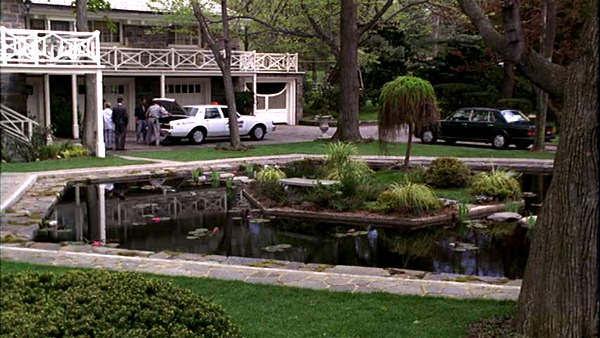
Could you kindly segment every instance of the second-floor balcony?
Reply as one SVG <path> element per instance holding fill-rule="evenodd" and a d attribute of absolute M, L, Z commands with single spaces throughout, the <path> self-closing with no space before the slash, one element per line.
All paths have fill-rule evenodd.
<path fill-rule="evenodd" d="M 35 68 L 43 67 L 52 68 L 83 66 L 91 66 L 104 68 L 113 71 L 181 71 L 216 72 L 220 71 L 212 51 L 193 48 L 181 48 L 153 49 L 101 46 L 99 40 L 99 32 L 43 31 L 39 30 L 11 29 L 0 27 L 0 66 L 4 67 Z M 233 51 L 231 68 L 232 72 L 265 73 L 286 73 L 298 71 L 298 55 L 283 53 L 258 53 L 254 51 Z"/>

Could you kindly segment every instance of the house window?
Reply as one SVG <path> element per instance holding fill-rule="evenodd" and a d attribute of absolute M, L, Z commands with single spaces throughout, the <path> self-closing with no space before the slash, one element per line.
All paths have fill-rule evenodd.
<path fill-rule="evenodd" d="M 39 19 L 30 19 L 30 29 L 39 30 L 48 30 L 49 26 L 49 30 L 58 31 L 72 31 L 72 22 L 70 21 L 51 20 Z"/>
<path fill-rule="evenodd" d="M 174 45 L 195 46 L 199 45 L 199 31 L 198 27 L 176 27 L 172 29 L 171 44 Z"/>
<path fill-rule="evenodd" d="M 100 31 L 100 43 L 120 43 L 120 25 L 117 23 L 110 24 L 104 21 L 92 21 L 88 23 L 90 31 L 94 31 L 96 30 Z"/>
<path fill-rule="evenodd" d="M 54 21 L 50 21 L 50 30 L 55 31 L 72 31 L 71 21 L 56 21 L 52 20 Z"/>
<path fill-rule="evenodd" d="M 46 30 L 46 22 L 45 20 L 37 19 L 31 19 L 30 22 L 30 28 L 34 30 Z"/>

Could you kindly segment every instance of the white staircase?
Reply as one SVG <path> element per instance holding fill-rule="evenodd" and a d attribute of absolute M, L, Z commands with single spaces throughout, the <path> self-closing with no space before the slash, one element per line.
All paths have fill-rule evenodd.
<path fill-rule="evenodd" d="M 32 120 L 8 107 L 0 104 L 0 128 L 5 135 L 16 138 L 29 144 L 33 135 L 34 128 L 39 125 L 36 121 Z"/>

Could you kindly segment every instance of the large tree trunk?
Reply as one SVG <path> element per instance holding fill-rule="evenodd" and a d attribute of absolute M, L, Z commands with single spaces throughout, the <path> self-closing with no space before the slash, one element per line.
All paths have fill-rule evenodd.
<path fill-rule="evenodd" d="M 502 90 L 501 95 L 503 99 L 508 99 L 512 98 L 514 90 L 514 63 L 507 61 L 503 61 L 503 75 Z"/>
<path fill-rule="evenodd" d="M 94 74 L 86 74 L 85 77 L 86 90 L 85 101 L 85 106 L 83 119 L 84 126 L 83 135 L 80 135 L 83 145 L 90 150 L 95 149 L 95 140 L 97 135 L 102 127 L 100 126 L 96 126 L 96 114 L 98 114 L 96 100 L 96 78 Z M 76 20 L 77 31 L 84 32 L 89 31 L 87 16 L 87 0 L 76 0 Z"/>
<path fill-rule="evenodd" d="M 499 33 L 474 0 L 458 0 L 460 7 L 476 26 L 488 46 L 501 56 L 514 62 L 523 75 L 550 94 L 565 99 L 565 113 L 560 117 L 561 137 L 554 164 L 553 180 L 540 212 L 531 248 L 515 317 L 516 329 L 528 337 L 592 337 L 597 334 L 598 314 L 598 267 L 597 246 L 600 217 L 599 136 L 600 123 L 598 113 L 598 0 L 588 0 L 581 4 L 587 18 L 582 35 L 579 58 L 566 68 L 550 62 L 540 54 L 528 49 L 520 53 L 508 53 L 509 41 Z"/>
<path fill-rule="evenodd" d="M 359 92 L 358 69 L 358 40 L 357 17 L 357 3 L 353 0 L 341 0 L 342 12 L 340 26 L 341 24 L 341 79 L 340 84 L 341 100 L 339 110 L 337 130 L 333 136 L 333 140 L 346 141 L 358 141 L 362 139 L 359 128 Z"/>
<path fill-rule="evenodd" d="M 598 33 L 597 0 L 593 0 L 589 10 L 593 15 L 593 22 L 581 36 L 586 36 L 580 59 L 568 67 L 565 78 L 565 112 L 561 118 L 561 138 L 556 155 L 552 182 L 540 213 L 531 247 L 517 309 L 516 328 L 527 336 L 544 337 L 592 337 L 597 334 L 598 314 L 598 259 L 597 254 L 598 228 L 600 217 L 600 176 L 598 94 Z"/>

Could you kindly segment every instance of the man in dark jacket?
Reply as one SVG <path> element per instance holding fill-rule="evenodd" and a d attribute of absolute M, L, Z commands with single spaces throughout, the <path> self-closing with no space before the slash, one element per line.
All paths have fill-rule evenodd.
<path fill-rule="evenodd" d="M 121 97 L 117 97 L 117 105 L 113 106 L 112 120 L 115 126 L 115 135 L 116 143 L 115 141 L 116 150 L 125 150 L 125 141 L 128 121 L 128 117 L 126 107 L 122 103 L 124 98 Z"/>
<path fill-rule="evenodd" d="M 135 110 L 136 126 L 136 143 L 146 143 L 147 134 L 147 130 L 146 113 L 148 107 L 147 103 L 146 98 L 141 98 L 140 103 L 136 106 Z"/>

